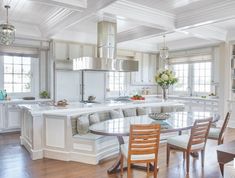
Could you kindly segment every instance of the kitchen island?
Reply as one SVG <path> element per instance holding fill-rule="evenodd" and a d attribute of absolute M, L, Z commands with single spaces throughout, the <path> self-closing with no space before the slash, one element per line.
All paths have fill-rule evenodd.
<path fill-rule="evenodd" d="M 161 102 L 159 99 L 154 101 L 148 101 L 126 102 L 127 103 L 119 102 L 110 102 L 99 104 L 94 104 L 72 103 L 64 107 L 60 107 L 43 104 L 26 104 L 18 105 L 22 112 L 21 135 L 20 139 L 22 144 L 27 149 L 30 155 L 33 160 L 45 158 L 43 157 L 69 161 L 75 161 L 92 164 L 98 164 L 99 161 L 103 159 L 118 153 L 118 143 L 116 137 L 110 137 L 100 136 L 89 133 L 85 135 L 73 134 L 74 127 L 77 127 L 71 122 L 75 118 L 81 115 L 112 110 L 134 108 L 145 108 L 152 107 L 159 108 L 168 107 L 180 109 L 184 108 L 184 105 L 178 102 L 174 101 Z"/>

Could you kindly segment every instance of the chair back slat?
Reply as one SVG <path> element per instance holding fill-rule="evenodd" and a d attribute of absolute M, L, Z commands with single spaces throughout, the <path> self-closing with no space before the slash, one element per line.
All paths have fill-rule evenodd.
<path fill-rule="evenodd" d="M 194 122 L 194 126 L 192 127 L 191 132 L 190 138 L 188 144 L 188 149 L 190 149 L 193 147 L 191 146 L 202 144 L 202 145 L 200 146 L 205 147 L 207 138 L 208 136 L 209 131 L 212 119 L 213 118 L 208 118 L 206 119 L 199 119 Z"/>
<path fill-rule="evenodd" d="M 158 124 L 150 124 L 146 125 L 140 124 L 142 125 L 131 125 L 130 128 L 129 146 L 129 150 L 128 159 L 130 159 L 132 155 L 140 155 L 153 154 L 155 155 L 155 159 L 157 158 L 159 145 L 160 139 L 160 125 Z"/>
<path fill-rule="evenodd" d="M 231 116 L 231 112 L 227 112 L 225 119 L 220 132 L 219 139 L 222 140 L 223 140 L 224 134 L 226 130 L 227 126 Z"/>

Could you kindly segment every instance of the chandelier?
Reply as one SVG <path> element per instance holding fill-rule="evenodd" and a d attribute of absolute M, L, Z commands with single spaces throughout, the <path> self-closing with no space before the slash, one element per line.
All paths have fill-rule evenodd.
<path fill-rule="evenodd" d="M 0 24 L 0 44 L 6 45 L 10 45 L 14 42 L 15 38 L 15 28 L 14 26 L 9 24 L 8 19 L 9 21 L 8 12 L 8 11 L 10 7 L 9 5 L 5 5 L 4 8 L 5 6 L 7 14 L 7 18 L 6 23 L 2 24 Z"/>
<path fill-rule="evenodd" d="M 160 50 L 160 58 L 164 60 L 166 60 L 169 56 L 169 49 L 166 45 L 165 39 L 165 35 L 163 36 L 164 40 L 164 45 Z"/>

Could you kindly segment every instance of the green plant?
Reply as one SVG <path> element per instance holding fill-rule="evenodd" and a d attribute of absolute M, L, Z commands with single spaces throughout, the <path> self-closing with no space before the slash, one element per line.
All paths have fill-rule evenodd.
<path fill-rule="evenodd" d="M 50 98 L 49 93 L 47 91 L 44 91 L 40 92 L 40 98 Z"/>

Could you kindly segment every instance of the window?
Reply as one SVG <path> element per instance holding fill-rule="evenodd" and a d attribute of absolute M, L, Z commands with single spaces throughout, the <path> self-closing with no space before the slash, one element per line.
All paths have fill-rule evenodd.
<path fill-rule="evenodd" d="M 107 74 L 107 92 L 108 92 L 112 95 L 121 95 L 121 92 L 124 92 L 126 89 L 127 84 L 126 79 L 126 73 L 122 72 L 110 72 L 108 73 Z"/>
<path fill-rule="evenodd" d="M 196 94 L 203 94 L 210 93 L 212 90 L 211 82 L 212 80 L 212 56 L 207 54 L 208 55 L 201 55 L 184 57 L 180 57 L 171 59 L 170 63 L 174 72 L 177 77 L 179 81 L 178 82 L 172 89 L 173 92 L 179 93 Z"/>
<path fill-rule="evenodd" d="M 5 88 L 8 93 L 26 93 L 31 92 L 31 59 L 30 57 L 10 56 L 5 56 L 3 57 L 4 73 L 4 90 Z"/>
<path fill-rule="evenodd" d="M 187 91 L 188 89 L 188 77 L 189 65 L 187 64 L 176 64 L 172 66 L 176 76 L 178 78 L 178 82 L 177 83 L 174 87 L 173 90 L 176 91 L 181 91 L 179 92 Z"/>
<path fill-rule="evenodd" d="M 209 93 L 211 90 L 211 62 L 203 62 L 201 63 L 197 63 L 193 64 L 193 72 L 194 70 L 193 77 L 193 88 L 194 92 Z"/>

